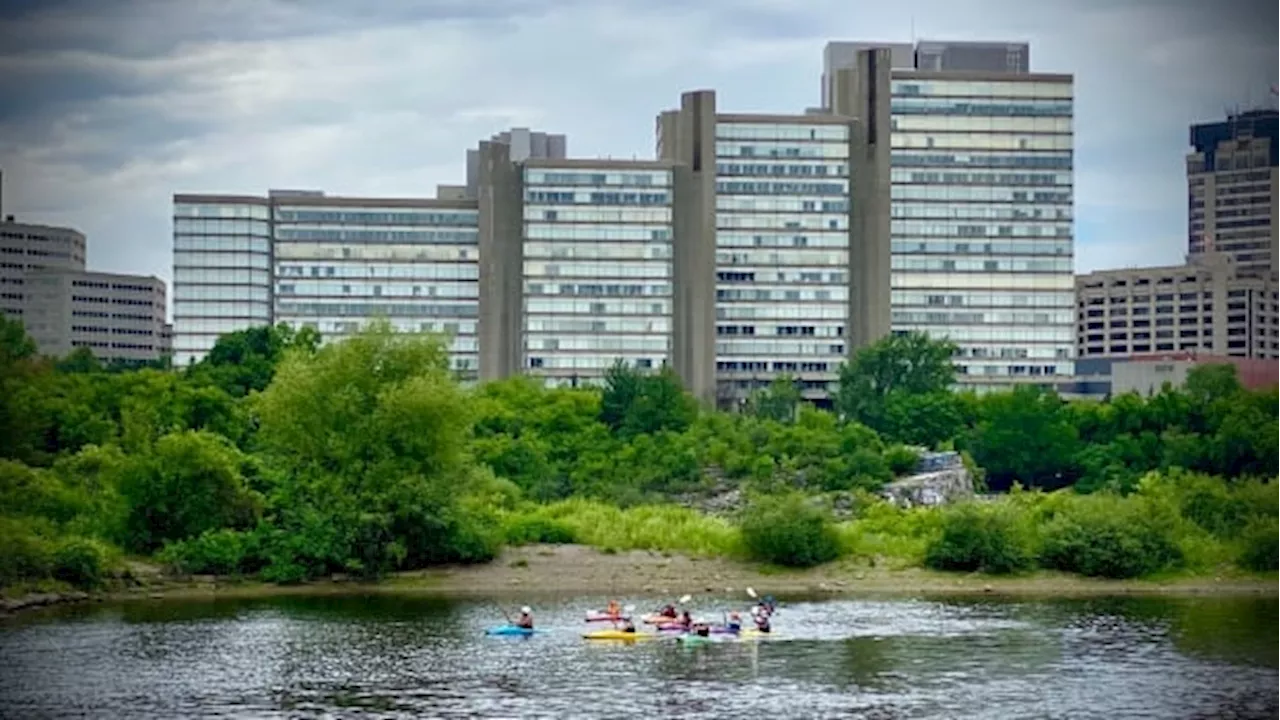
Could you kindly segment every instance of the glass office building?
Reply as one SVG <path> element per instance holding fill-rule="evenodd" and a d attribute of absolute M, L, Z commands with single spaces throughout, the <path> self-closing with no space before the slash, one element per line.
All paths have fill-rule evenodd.
<path fill-rule="evenodd" d="M 665 164 L 655 162 L 530 160 L 522 165 L 522 228 L 523 356 L 526 371 L 556 386 L 598 382 L 616 360 L 641 369 L 657 369 L 668 362 L 671 349 L 673 198 L 673 173 Z"/>
<path fill-rule="evenodd" d="M 849 307 L 850 179 L 850 126 L 827 116 L 718 116 L 715 130 L 716 374 L 732 383 L 738 394 L 767 384 L 780 373 L 796 377 L 806 391 L 826 392 L 846 354 L 845 335 Z"/>
<path fill-rule="evenodd" d="M 465 377 L 474 377 L 477 367 L 476 323 L 478 302 L 477 269 L 477 210 L 465 202 L 412 199 L 360 199 L 301 196 L 274 199 L 275 322 L 318 328 L 326 342 L 340 340 L 356 333 L 372 319 L 385 318 L 400 331 L 442 333 L 449 337 L 452 367 Z"/>
<path fill-rule="evenodd" d="M 271 295 L 271 238 L 270 207 L 266 198 L 226 196 L 179 196 L 174 197 L 173 218 L 174 241 L 173 308 L 173 362 L 179 368 L 203 357 L 221 334 L 270 323 L 272 318 Z"/>
<path fill-rule="evenodd" d="M 894 70 L 892 85 L 892 322 L 894 331 L 918 330 L 952 339 L 961 349 L 956 361 L 962 384 L 981 390 L 1008 386 L 1010 382 L 1063 379 L 1074 374 L 1073 180 L 1072 85 L 1071 76 L 920 72 Z"/>

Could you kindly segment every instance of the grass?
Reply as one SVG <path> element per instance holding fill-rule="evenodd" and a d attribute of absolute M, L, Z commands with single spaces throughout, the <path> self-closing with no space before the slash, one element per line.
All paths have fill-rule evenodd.
<path fill-rule="evenodd" d="M 633 550 L 644 550 L 700 556 L 737 557 L 741 555 L 741 537 L 737 527 L 728 521 L 675 505 L 643 505 L 624 509 L 597 501 L 576 498 L 541 506 L 530 505 L 510 513 L 504 519 L 504 526 L 521 528 L 551 520 L 555 527 L 568 530 L 573 541 L 613 552 Z M 530 521 L 531 516 L 539 519 L 537 523 Z"/>

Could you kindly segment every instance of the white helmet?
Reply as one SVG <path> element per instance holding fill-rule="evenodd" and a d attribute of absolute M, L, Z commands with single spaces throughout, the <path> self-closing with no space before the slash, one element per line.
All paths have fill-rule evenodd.
<path fill-rule="evenodd" d="M 532 612 L 530 607 L 526 606 L 525 606 L 521 608 L 521 612 L 527 614 L 531 613 Z"/>

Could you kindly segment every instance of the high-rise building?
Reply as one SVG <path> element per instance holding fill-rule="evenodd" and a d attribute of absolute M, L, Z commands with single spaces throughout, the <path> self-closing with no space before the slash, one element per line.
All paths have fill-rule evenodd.
<path fill-rule="evenodd" d="M 174 265 L 173 340 L 173 363 L 180 368 L 201 358 L 211 349 L 221 334 L 272 323 L 271 289 L 272 245 L 270 200 L 265 197 L 249 196 L 177 194 L 173 199 Z"/>
<path fill-rule="evenodd" d="M 875 177 L 865 150 L 867 142 L 866 127 L 853 117 L 828 114 L 768 115 L 718 113 L 713 91 L 685 93 L 680 110 L 664 112 L 658 119 L 660 157 L 687 163 L 706 182 L 714 201 L 698 209 L 713 218 L 702 232 L 712 234 L 714 250 L 702 259 L 715 268 L 703 276 L 714 283 L 715 371 L 720 399 L 739 397 L 783 374 L 796 378 L 811 399 L 824 399 L 853 343 L 869 343 L 888 331 L 887 307 L 873 298 L 875 275 L 888 276 L 887 251 L 879 268 L 868 251 L 877 236 L 863 234 L 856 212 L 869 211 L 872 198 L 856 199 L 858 181 L 870 187 Z M 877 312 L 883 321 L 876 330 Z"/>
<path fill-rule="evenodd" d="M 1280 127 L 1277 110 L 1250 111 L 1229 116 L 1225 121 L 1193 125 L 1190 132 L 1192 151 L 1187 156 L 1188 200 L 1188 252 L 1192 255 L 1211 252 L 1222 252 L 1233 256 L 1239 272 L 1265 275 L 1276 272 L 1280 249 L 1277 245 L 1279 214 L 1277 210 L 1277 159 L 1280 148 Z"/>
<path fill-rule="evenodd" d="M 1071 75 L 1026 72 L 1027 47 L 992 43 L 960 51 L 961 43 L 921 43 L 916 46 L 916 63 L 925 57 L 931 69 L 893 68 L 891 89 L 892 325 L 894 332 L 916 330 L 950 338 L 960 347 L 956 361 L 960 383 L 978 391 L 1024 382 L 1052 385 L 1072 376 L 1075 347 L 1073 252 L 1073 83 Z M 829 110 L 849 115 L 866 97 L 836 69 L 829 79 Z M 997 47 L 1008 55 L 1006 69 L 992 70 Z"/>
<path fill-rule="evenodd" d="M 205 355 L 220 334 L 276 322 L 317 328 L 327 341 L 346 337 L 374 318 L 385 318 L 402 330 L 443 332 L 451 337 L 452 366 L 464 376 L 474 376 L 478 360 L 476 344 L 478 218 L 474 202 L 463 200 L 331 197 L 317 191 L 272 191 L 263 196 L 175 195 L 175 362 L 184 365 Z"/>
<path fill-rule="evenodd" d="M 510 162 L 521 162 L 531 159 L 565 159 L 567 155 L 567 139 L 565 135 L 534 131 L 527 128 L 513 128 L 493 135 L 487 142 L 506 145 L 509 149 Z M 474 199 L 478 197 L 480 178 L 480 149 L 467 149 L 466 160 L 466 184 L 462 191 L 465 198 Z M 439 195 L 442 199 L 454 192 L 453 186 L 444 186 L 445 193 Z"/>

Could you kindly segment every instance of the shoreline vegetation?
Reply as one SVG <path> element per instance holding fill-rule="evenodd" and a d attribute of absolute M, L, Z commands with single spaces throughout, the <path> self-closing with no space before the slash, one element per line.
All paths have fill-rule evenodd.
<path fill-rule="evenodd" d="M 538 593 L 582 582 L 576 593 L 755 587 L 792 592 L 1016 593 L 1223 592 L 1275 590 L 1279 542 L 1277 392 L 1244 390 L 1230 364 L 1196 368 L 1181 389 L 1070 403 L 1031 385 L 987 396 L 954 391 L 953 344 L 916 334 L 890 337 L 858 352 L 841 369 L 831 411 L 801 403 L 798 384 L 783 376 L 730 412 L 699 406 L 668 368 L 649 373 L 615 364 L 599 388 L 549 388 L 523 376 L 466 388 L 450 371 L 447 345 L 436 336 L 398 333 L 383 321 L 342 342 L 322 346 L 315 331 L 270 326 L 225 335 L 204 360 L 186 369 L 101 367 L 86 350 L 59 360 L 38 357 L 20 324 L 0 319 L 0 548 L 0 596 L 45 590 L 44 600 L 180 592 L 314 592 L 353 587 L 405 591 Z M 914 473 L 922 449 L 959 452 L 979 499 L 934 507 L 901 508 L 877 495 L 886 482 Z"/>

